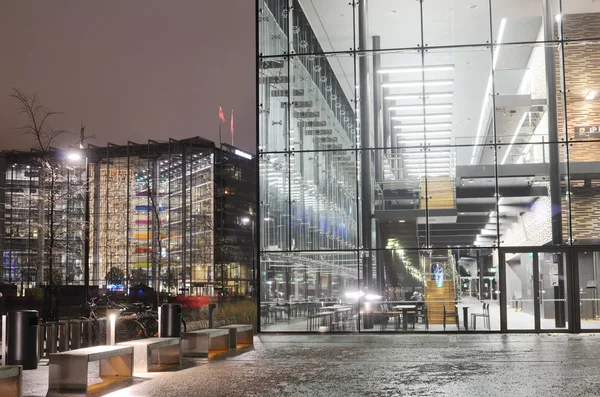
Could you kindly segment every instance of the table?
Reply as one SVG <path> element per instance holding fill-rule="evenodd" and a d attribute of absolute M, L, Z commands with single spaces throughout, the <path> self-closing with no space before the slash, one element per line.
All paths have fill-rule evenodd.
<path fill-rule="evenodd" d="M 408 310 L 416 310 L 417 306 L 415 305 L 398 305 L 393 307 L 392 308 L 392 309 L 397 310 L 401 310 L 403 319 L 402 320 L 402 325 L 403 331 L 407 331 L 408 329 L 407 324 L 407 320 Z"/>

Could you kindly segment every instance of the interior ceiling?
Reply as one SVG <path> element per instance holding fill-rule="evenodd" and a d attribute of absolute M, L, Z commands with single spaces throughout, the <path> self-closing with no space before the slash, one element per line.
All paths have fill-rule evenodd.
<path fill-rule="evenodd" d="M 501 94 L 495 104 L 507 103 L 496 108 L 496 125 L 499 139 L 510 139 L 523 115 L 544 104 L 533 104 L 530 95 L 500 98 L 504 95 L 517 93 L 535 45 L 517 43 L 538 41 L 542 24 L 542 0 L 493 0 L 492 5 L 492 21 L 490 26 L 488 0 L 423 0 L 423 37 L 421 41 L 420 3 L 416 1 L 370 0 L 368 4 L 369 37 L 380 36 L 381 48 L 415 48 L 411 50 L 383 52 L 381 56 L 381 69 L 447 65 L 452 68 L 434 71 L 416 71 L 385 75 L 389 82 L 451 81 L 449 85 L 430 87 L 419 85 L 384 89 L 384 95 L 423 93 L 452 93 L 451 97 L 426 100 L 428 105 L 452 104 L 449 109 L 396 109 L 392 116 L 410 116 L 394 120 L 393 125 L 422 123 L 424 114 L 426 122 L 452 123 L 450 129 L 449 144 L 472 144 L 477 136 L 492 63 L 491 50 L 483 44 L 498 40 L 503 19 L 506 20 L 502 44 L 495 67 L 497 91 Z M 488 244 L 495 243 L 497 229 L 501 234 L 516 220 L 518 215 L 528 210 L 543 192 L 533 185 L 543 180 L 532 175 L 518 176 L 504 175 L 498 181 L 498 189 L 507 193 L 501 202 L 499 223 L 493 212 L 496 207 L 496 178 L 488 176 L 471 178 L 456 177 L 456 212 L 452 215 L 430 212 L 426 221 L 422 216 L 412 221 L 396 220 L 380 222 L 383 241 L 396 238 L 406 246 L 423 247 L 427 241 L 434 246 L 455 245 L 473 245 L 476 238 Z M 298 0 L 325 52 L 341 52 L 358 47 L 358 38 L 353 36 L 356 14 L 347 0 Z M 354 81 L 356 60 L 352 55 L 339 54 L 328 59 L 348 98 L 353 99 L 356 87 L 361 81 Z M 600 0 L 562 0 L 564 14 L 600 12 Z M 414 208 L 414 200 L 405 197 L 399 184 L 387 205 L 400 210 Z M 456 166 L 472 164 L 471 148 L 456 148 Z M 488 146 L 479 153 L 477 164 L 493 164 L 495 153 Z M 404 99 L 390 102 L 390 106 L 422 104 L 422 100 L 410 101 Z M 408 128 L 399 128 L 391 133 L 401 132 L 400 140 L 409 139 Z M 429 49 L 424 56 L 416 49 L 422 43 Z M 559 14 L 558 0 L 552 2 L 553 14 Z M 511 155 L 519 157 L 517 141 Z M 452 49 L 431 47 L 456 46 Z M 525 124 L 521 131 L 530 132 Z"/>
<path fill-rule="evenodd" d="M 542 0 L 505 0 L 492 2 L 492 27 L 489 23 L 490 12 L 487 0 L 425 0 L 423 4 L 423 43 L 429 47 L 439 46 L 480 44 L 490 42 L 490 28 L 496 42 L 502 20 L 506 19 L 505 33 L 502 40 L 504 44 L 535 41 L 540 31 L 542 19 Z M 479 117 L 491 67 L 490 50 L 484 46 L 429 50 L 424 57 L 424 66 L 441 65 L 453 65 L 455 69 L 450 72 L 430 72 L 425 75 L 426 80 L 452 79 L 454 83 L 448 90 L 453 92 L 452 125 L 452 136 L 458 144 L 473 143 L 473 137 L 477 136 Z M 421 45 L 420 9 L 418 1 L 372 0 L 368 3 L 369 36 L 381 36 L 381 48 L 414 48 Z M 353 34 L 356 14 L 347 0 L 299 0 L 301 5 L 325 52 L 344 51 L 358 46 L 357 39 Z M 533 45 L 504 46 L 499 53 L 496 69 L 501 72 L 526 69 Z M 330 63 L 349 99 L 353 99 L 357 83 L 354 79 L 355 59 L 347 55 L 330 57 Z M 381 68 L 413 66 L 422 66 L 421 54 L 415 51 L 386 52 L 381 58 Z M 593 0 L 562 0 L 564 13 L 600 12 L 600 2 Z M 517 73 L 499 72 L 497 79 L 502 79 L 502 86 L 518 85 L 523 76 Z M 411 80 L 420 79 L 419 75 L 402 75 L 400 79 Z M 558 0 L 554 0 L 552 5 L 555 15 L 559 9 Z M 392 89 L 392 93 L 401 91 Z"/>

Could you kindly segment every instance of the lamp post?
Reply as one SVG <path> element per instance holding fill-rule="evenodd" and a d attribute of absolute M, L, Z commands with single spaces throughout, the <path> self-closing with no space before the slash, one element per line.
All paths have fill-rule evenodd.
<path fill-rule="evenodd" d="M 90 244 L 89 240 L 90 234 L 90 195 L 89 181 L 90 177 L 89 172 L 89 156 L 84 152 L 84 148 L 79 150 L 71 152 L 66 155 L 68 159 L 75 162 L 81 159 L 82 157 L 81 153 L 84 153 L 85 161 L 85 187 L 84 185 L 85 193 L 85 206 L 83 230 L 84 235 L 83 238 L 84 246 L 83 253 L 84 283 L 85 297 L 86 303 L 89 299 L 89 258 Z"/>
<path fill-rule="evenodd" d="M 251 225 L 251 233 L 252 255 L 252 296 L 254 300 L 256 297 L 256 263 L 255 258 L 256 254 L 255 247 L 255 223 L 254 218 L 246 217 L 241 219 L 242 223 L 246 225 L 250 223 Z"/>

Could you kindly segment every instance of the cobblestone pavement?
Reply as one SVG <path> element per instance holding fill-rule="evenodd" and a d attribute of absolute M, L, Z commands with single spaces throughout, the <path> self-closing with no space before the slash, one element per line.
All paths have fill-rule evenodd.
<path fill-rule="evenodd" d="M 256 337 L 254 347 L 208 360 L 185 360 L 183 367 L 178 370 L 145 375 L 104 388 L 95 388 L 92 394 L 116 397 L 143 396 L 175 397 L 188 396 L 328 396 L 478 396 L 600 396 L 600 336 L 590 335 L 473 335 L 263 335 Z M 47 363 L 42 363 L 37 370 L 24 372 L 24 396 L 46 396 L 48 371 Z M 90 372 L 97 373 L 97 367 L 90 367 Z"/>

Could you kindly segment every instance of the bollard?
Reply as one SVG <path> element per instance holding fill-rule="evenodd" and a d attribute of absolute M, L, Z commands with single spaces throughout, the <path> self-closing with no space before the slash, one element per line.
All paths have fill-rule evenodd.
<path fill-rule="evenodd" d="M 115 334 L 116 328 L 116 314 L 112 313 L 114 314 L 110 314 L 107 318 L 106 331 L 106 344 L 110 346 L 111 345 L 115 345 L 116 343 L 116 338 Z"/>
<path fill-rule="evenodd" d="M 75 350 L 81 348 L 81 320 L 69 320 L 70 346 L 70 350 Z"/>
<path fill-rule="evenodd" d="M 45 324 L 39 324 L 38 329 L 38 361 L 42 358 L 44 357 L 44 349 L 45 329 Z"/>
<path fill-rule="evenodd" d="M 58 339 L 57 330 L 57 322 L 48 322 L 45 324 L 46 348 L 46 354 L 48 355 L 52 353 L 57 353 L 57 337 Z"/>
<path fill-rule="evenodd" d="M 8 347 L 6 365 L 22 365 L 24 370 L 37 369 L 38 363 L 38 312 L 34 310 L 17 311 L 9 312 L 8 317 L 8 322 L 7 343 Z"/>
<path fill-rule="evenodd" d="M 212 303 L 208 305 L 209 313 L 209 321 L 208 328 L 211 329 L 213 328 L 214 324 L 214 311 L 216 308 L 216 304 Z"/>
<path fill-rule="evenodd" d="M 55 324 L 57 324 L 58 342 L 59 343 L 58 350 L 60 352 L 68 351 L 69 349 L 69 331 L 68 327 L 67 322 L 63 321 L 60 321 Z"/>
<path fill-rule="evenodd" d="M 163 304 L 161 307 L 161 322 L 159 323 L 160 331 L 160 335 L 163 337 L 181 337 L 181 327 L 182 309 L 181 304 Z"/>
<path fill-rule="evenodd" d="M 82 339 L 83 347 L 91 347 L 92 345 L 92 324 L 91 320 L 81 320 L 82 322 Z"/>

